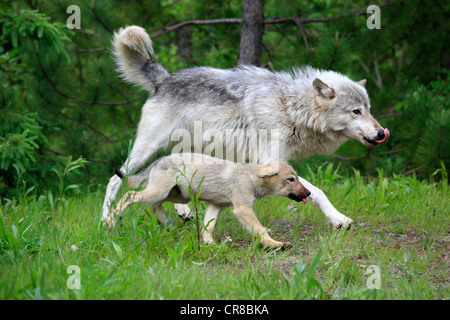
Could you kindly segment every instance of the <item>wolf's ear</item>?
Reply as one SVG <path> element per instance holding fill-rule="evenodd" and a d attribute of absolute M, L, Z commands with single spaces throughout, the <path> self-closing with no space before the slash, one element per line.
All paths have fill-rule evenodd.
<path fill-rule="evenodd" d="M 315 91 L 317 95 L 330 99 L 334 98 L 335 94 L 334 90 L 327 85 L 319 79 L 317 77 L 313 82 L 313 86 Z"/>
<path fill-rule="evenodd" d="M 357 82 L 357 83 L 362 86 L 364 87 L 366 85 L 367 81 L 368 80 L 364 79 Z"/>
<path fill-rule="evenodd" d="M 270 177 L 274 175 L 278 174 L 279 168 L 279 163 L 275 161 L 269 164 L 262 166 L 259 170 L 257 174 L 260 178 Z"/>

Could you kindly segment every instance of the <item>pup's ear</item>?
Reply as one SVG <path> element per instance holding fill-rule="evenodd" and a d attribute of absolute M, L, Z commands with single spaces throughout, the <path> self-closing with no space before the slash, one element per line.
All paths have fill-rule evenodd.
<path fill-rule="evenodd" d="M 335 94 L 334 90 L 327 85 L 319 79 L 317 77 L 313 82 L 313 87 L 317 95 L 330 99 L 334 98 Z"/>
<path fill-rule="evenodd" d="M 362 86 L 365 86 L 367 82 L 367 81 L 368 80 L 364 79 L 357 82 L 357 83 Z"/>
<path fill-rule="evenodd" d="M 279 170 L 279 163 L 277 162 L 273 162 L 271 163 L 261 167 L 258 172 L 257 175 L 261 178 L 270 177 L 277 174 Z"/>

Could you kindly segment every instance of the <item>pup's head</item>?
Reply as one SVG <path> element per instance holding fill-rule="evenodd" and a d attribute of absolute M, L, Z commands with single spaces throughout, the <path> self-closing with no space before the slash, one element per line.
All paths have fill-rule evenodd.
<path fill-rule="evenodd" d="M 260 167 L 258 173 L 258 177 L 264 180 L 264 186 L 270 190 L 272 195 L 284 196 L 296 201 L 301 202 L 299 201 L 307 202 L 307 197 L 311 194 L 309 190 L 304 187 L 299 181 L 296 171 L 289 165 L 283 162 L 275 161 Z"/>
<path fill-rule="evenodd" d="M 370 101 L 365 87 L 366 81 L 365 79 L 358 82 L 354 82 L 346 77 L 338 74 L 330 72 L 328 76 L 322 79 L 316 78 L 313 82 L 316 106 L 319 113 L 324 115 L 323 128 L 332 128 L 334 131 L 359 141 L 367 147 L 374 147 L 386 141 L 390 135 L 388 128 L 382 128 L 380 124 L 373 118 L 370 112 Z"/>

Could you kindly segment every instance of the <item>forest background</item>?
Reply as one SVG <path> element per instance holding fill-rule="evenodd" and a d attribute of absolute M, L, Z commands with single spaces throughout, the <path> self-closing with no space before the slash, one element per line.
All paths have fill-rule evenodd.
<path fill-rule="evenodd" d="M 141 25 L 151 34 L 158 61 L 172 73 L 191 66 L 235 67 L 239 59 L 243 2 L 214 0 L 204 2 L 190 0 L 150 1 L 29 1 L 2 1 L 0 5 L 0 82 L 1 86 L 0 139 L 0 195 L 13 195 L 19 190 L 32 188 L 40 191 L 57 186 L 58 172 L 63 173 L 67 164 L 81 157 L 89 162 L 65 177 L 65 184 L 96 188 L 105 185 L 115 167 L 121 166 L 134 139 L 142 105 L 147 98 L 146 91 L 123 82 L 116 71 L 110 50 L 113 32 L 126 25 Z M 301 160 L 314 171 L 325 162 L 335 162 L 341 172 L 359 171 L 366 176 L 378 175 L 380 169 L 385 176 L 402 175 L 415 175 L 420 178 L 448 179 L 445 169 L 449 167 L 450 143 L 446 138 L 450 126 L 448 93 L 449 71 L 449 3 L 445 1 L 394 1 L 380 2 L 380 29 L 369 29 L 366 22 L 371 15 L 365 11 L 371 3 L 363 1 L 280 1 L 268 0 L 262 2 L 264 19 L 260 59 L 260 66 L 277 71 L 303 65 L 338 71 L 357 81 L 366 78 L 374 117 L 393 134 L 388 143 L 371 150 L 356 141 L 349 141 L 334 154 L 315 156 L 309 159 L 292 159 L 297 165 Z M 80 8 L 81 28 L 69 30 L 66 23 L 73 12 L 67 12 L 67 8 L 74 4 Z"/>

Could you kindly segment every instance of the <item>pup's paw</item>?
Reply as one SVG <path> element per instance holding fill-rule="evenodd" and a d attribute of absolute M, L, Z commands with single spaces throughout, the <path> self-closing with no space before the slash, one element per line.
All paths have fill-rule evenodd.
<path fill-rule="evenodd" d="M 287 241 L 288 242 L 283 242 L 282 250 L 290 249 L 294 246 L 293 245 L 292 243 Z"/>
<path fill-rule="evenodd" d="M 209 245 L 213 245 L 215 244 L 215 240 L 214 242 L 212 235 L 208 232 L 205 231 L 203 234 L 203 242 Z"/>
<path fill-rule="evenodd" d="M 187 221 L 193 220 L 195 218 L 193 213 L 187 205 L 183 204 L 175 204 L 175 210 L 177 211 L 178 215 L 182 220 Z"/>
<path fill-rule="evenodd" d="M 109 231 L 114 227 L 115 223 L 116 222 L 114 218 L 113 218 L 110 216 L 112 215 L 108 216 L 108 218 L 104 219 L 103 222 L 103 226 Z"/>
<path fill-rule="evenodd" d="M 270 251 L 278 249 L 284 250 L 289 249 L 293 247 L 293 244 L 290 242 L 281 242 L 270 239 L 272 240 L 264 244 L 261 243 L 265 248 L 268 251 Z"/>

